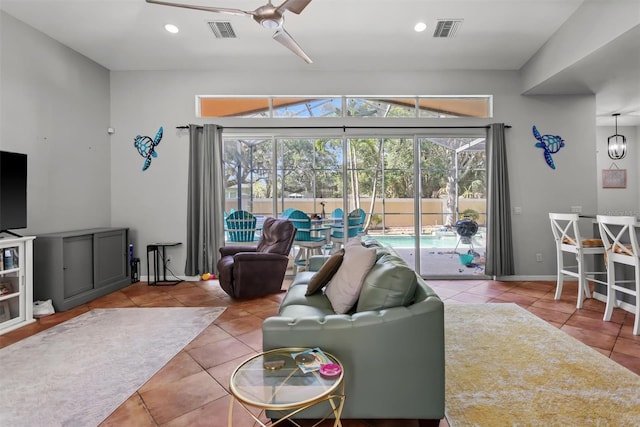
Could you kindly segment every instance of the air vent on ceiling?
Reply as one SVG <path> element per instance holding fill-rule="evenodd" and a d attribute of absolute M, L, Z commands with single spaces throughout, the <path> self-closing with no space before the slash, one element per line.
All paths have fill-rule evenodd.
<path fill-rule="evenodd" d="M 216 38 L 235 38 L 237 37 L 232 27 L 230 22 L 220 21 L 209 21 L 208 23 Z"/>
<path fill-rule="evenodd" d="M 437 21 L 436 27 L 433 34 L 433 37 L 449 38 L 454 37 L 456 33 L 460 27 L 463 21 L 462 19 L 443 19 Z"/>

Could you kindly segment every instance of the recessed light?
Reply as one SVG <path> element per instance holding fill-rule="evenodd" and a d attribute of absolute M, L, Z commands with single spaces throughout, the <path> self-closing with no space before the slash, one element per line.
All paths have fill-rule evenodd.
<path fill-rule="evenodd" d="M 423 22 L 419 22 L 414 26 L 414 30 L 417 32 L 423 32 L 427 27 L 425 23 Z"/>
<path fill-rule="evenodd" d="M 166 24 L 164 28 L 165 28 L 165 30 L 173 34 L 175 34 L 179 32 L 179 31 L 178 27 L 172 24 Z"/>

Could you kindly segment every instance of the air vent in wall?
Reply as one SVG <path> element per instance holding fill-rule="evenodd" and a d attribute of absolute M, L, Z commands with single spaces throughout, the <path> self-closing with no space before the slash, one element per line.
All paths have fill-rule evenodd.
<path fill-rule="evenodd" d="M 208 23 L 216 38 L 235 38 L 237 37 L 232 27 L 230 22 L 220 21 L 209 21 Z"/>
<path fill-rule="evenodd" d="M 433 35 L 433 37 L 449 38 L 454 37 L 456 33 L 461 25 L 463 21 L 462 19 L 445 19 L 441 20 L 438 20 Z"/>

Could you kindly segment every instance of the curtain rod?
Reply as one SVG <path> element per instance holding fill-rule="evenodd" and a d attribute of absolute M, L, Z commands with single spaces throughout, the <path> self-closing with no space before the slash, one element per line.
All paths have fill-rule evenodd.
<path fill-rule="evenodd" d="M 490 125 L 486 125 L 482 126 L 275 126 L 271 127 L 263 126 L 254 126 L 228 127 L 222 126 L 223 129 L 267 129 L 265 130 L 274 129 L 341 129 L 344 131 L 347 129 L 450 129 L 454 128 L 459 129 L 486 129 L 490 128 Z M 176 129 L 189 129 L 189 125 L 183 125 L 181 126 L 176 126 Z M 505 128 L 511 128 L 511 125 L 505 125 Z M 198 127 L 202 127 L 200 124 Z"/>

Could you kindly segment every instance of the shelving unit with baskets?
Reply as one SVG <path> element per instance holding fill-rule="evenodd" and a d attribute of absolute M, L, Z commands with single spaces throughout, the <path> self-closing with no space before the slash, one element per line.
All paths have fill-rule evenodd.
<path fill-rule="evenodd" d="M 32 266 L 33 241 L 35 237 L 22 237 L 0 238 L 0 334 L 13 330 L 33 322 L 33 289 Z"/>

